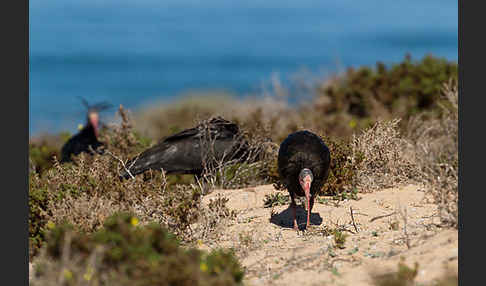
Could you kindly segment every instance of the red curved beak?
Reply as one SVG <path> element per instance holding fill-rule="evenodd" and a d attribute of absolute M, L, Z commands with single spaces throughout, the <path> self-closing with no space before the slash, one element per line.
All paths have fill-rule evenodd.
<path fill-rule="evenodd" d="M 310 189 L 312 181 L 312 179 L 310 175 L 306 175 L 300 182 L 301 185 L 304 191 L 307 201 L 307 206 L 309 209 L 310 195 Z"/>

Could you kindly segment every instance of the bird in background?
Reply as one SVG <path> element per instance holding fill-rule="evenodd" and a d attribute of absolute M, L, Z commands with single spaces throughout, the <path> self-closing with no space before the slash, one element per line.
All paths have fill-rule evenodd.
<path fill-rule="evenodd" d="M 92 150 L 102 154 L 101 148 L 105 144 L 99 141 L 98 138 L 100 125 L 99 114 L 102 111 L 109 109 L 112 105 L 106 102 L 101 102 L 94 104 L 89 104 L 84 98 L 80 98 L 87 111 L 86 124 L 81 128 L 79 132 L 70 138 L 63 146 L 61 150 L 61 163 L 72 161 L 72 156 L 85 152 L 89 154 L 93 154 Z"/>
<path fill-rule="evenodd" d="M 306 200 L 307 216 L 306 228 L 310 227 L 310 216 L 314 203 L 315 197 L 326 181 L 329 176 L 331 155 L 329 149 L 321 138 L 317 135 L 309 131 L 304 130 L 292 133 L 281 143 L 278 155 L 278 172 L 291 197 L 291 202 L 290 206 L 292 210 L 293 226 L 295 230 L 299 230 L 296 215 L 296 209 L 295 196 L 305 196 Z"/>
<path fill-rule="evenodd" d="M 216 160 L 217 162 L 244 161 L 249 150 L 249 145 L 241 135 L 238 125 L 218 116 L 203 122 L 192 128 L 184 130 L 163 139 L 156 145 L 144 151 L 139 155 L 133 158 L 126 163 L 126 169 L 120 170 L 120 177 L 127 179 L 142 173 L 148 170 L 159 170 L 163 169 L 166 174 L 193 174 L 198 178 L 200 178 L 209 160 Z"/>

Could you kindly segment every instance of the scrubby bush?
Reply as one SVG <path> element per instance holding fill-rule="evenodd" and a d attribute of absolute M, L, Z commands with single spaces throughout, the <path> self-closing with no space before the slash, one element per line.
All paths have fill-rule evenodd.
<path fill-rule="evenodd" d="M 323 136 L 323 140 L 327 145 L 331 154 L 331 160 L 329 176 L 319 195 L 327 195 L 338 196 L 343 193 L 351 193 L 355 184 L 357 172 L 362 160 L 364 159 L 364 154 L 357 152 L 354 157 L 350 140 L 335 138 L 327 136 Z"/>
<path fill-rule="evenodd" d="M 226 207 L 224 203 L 212 209 L 202 206 L 201 199 L 202 189 L 195 185 L 168 185 L 162 175 L 156 175 L 145 178 L 140 177 L 130 180 L 118 180 L 117 162 L 110 157 L 97 155 L 91 158 L 83 153 L 75 158 L 74 164 L 57 164 L 43 176 L 31 175 L 29 190 L 29 234 L 31 245 L 31 256 L 37 253 L 37 249 L 45 238 L 44 234 L 49 222 L 56 224 L 67 221 L 86 232 L 93 232 L 100 228 L 104 219 L 118 211 L 129 211 L 138 215 L 142 223 L 155 222 L 163 225 L 180 238 L 189 241 L 196 239 L 197 232 L 191 231 L 192 224 L 210 219 L 212 214 L 216 212 L 224 214 Z M 212 229 L 200 230 L 206 234 Z"/>
<path fill-rule="evenodd" d="M 141 226 L 139 220 L 134 214 L 126 213 L 117 213 L 107 219 L 101 229 L 91 234 L 75 231 L 74 225 L 62 224 L 53 228 L 48 234 L 48 242 L 41 256 L 35 260 L 35 271 L 30 285 L 52 285 L 55 281 L 59 285 L 208 285 L 240 285 L 243 278 L 244 272 L 231 250 L 215 250 L 209 253 L 189 248 L 183 248 L 175 236 L 166 229 L 155 223 Z"/>
<path fill-rule="evenodd" d="M 367 191 L 398 186 L 416 181 L 415 178 L 421 174 L 416 163 L 416 154 L 412 152 L 407 152 L 412 146 L 406 139 L 402 137 L 399 131 L 399 119 L 393 119 L 395 120 L 379 121 L 369 128 L 358 134 L 353 136 L 352 146 L 353 152 L 352 160 L 357 163 L 356 182 L 356 186 L 363 191 Z"/>
<path fill-rule="evenodd" d="M 458 74 L 457 63 L 447 61 L 447 60 L 428 55 L 419 61 L 413 61 L 408 54 L 403 62 L 386 67 L 384 63 L 378 62 L 375 69 L 365 66 L 355 69 L 350 67 L 345 74 L 321 86 L 319 90 L 321 95 L 329 98 L 329 103 L 320 104 L 318 108 L 325 113 L 344 112 L 360 118 L 385 116 L 390 115 L 396 117 L 405 118 L 420 111 L 439 109 L 437 104 L 440 100 L 441 84 L 451 78 L 457 78 Z"/>
<path fill-rule="evenodd" d="M 416 162 L 421 172 L 420 181 L 425 183 L 433 196 L 438 206 L 439 216 L 443 224 L 456 227 L 458 226 L 458 172 L 459 168 L 458 155 L 458 95 L 457 81 L 452 80 L 443 84 L 442 95 L 444 99 L 448 103 L 440 105 L 443 111 L 439 118 L 431 119 L 426 118 L 422 115 L 418 115 L 412 118 L 408 123 L 406 138 L 407 138 L 413 147 L 410 153 L 415 153 Z"/>
<path fill-rule="evenodd" d="M 131 113 L 120 105 L 117 114 L 121 119 L 120 124 L 110 124 L 100 132 L 100 141 L 104 142 L 106 149 L 123 159 L 133 156 L 142 151 L 150 146 L 152 142 L 149 138 L 142 135 L 134 129 L 132 117 Z"/>
<path fill-rule="evenodd" d="M 29 176 L 29 216 L 28 220 L 29 226 L 29 252 L 31 257 L 38 252 L 38 250 L 44 240 L 44 234 L 46 226 L 47 225 L 49 216 L 47 212 L 49 203 L 50 195 L 47 189 L 44 189 L 35 184 L 39 182 L 38 173 L 34 173 Z"/>
<path fill-rule="evenodd" d="M 66 132 L 61 132 L 60 134 L 56 135 L 45 134 L 37 137 L 30 140 L 29 145 L 29 173 L 35 172 L 41 175 L 45 171 L 53 166 L 53 158 L 55 157 L 60 158 L 60 150 L 62 146 L 70 137 L 70 133 Z"/>

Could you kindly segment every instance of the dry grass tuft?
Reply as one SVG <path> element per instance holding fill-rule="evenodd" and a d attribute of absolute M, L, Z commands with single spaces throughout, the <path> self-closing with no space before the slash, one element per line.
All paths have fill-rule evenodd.
<path fill-rule="evenodd" d="M 416 156 L 417 164 L 421 172 L 421 177 L 423 182 L 430 191 L 438 205 L 439 216 L 443 224 L 456 227 L 458 222 L 458 171 L 459 167 L 458 156 L 458 90 L 456 81 L 451 80 L 444 84 L 442 90 L 443 96 L 447 101 L 441 105 L 443 112 L 442 117 L 435 119 L 428 119 L 423 115 L 412 118 L 409 123 L 407 138 L 412 142 Z"/>
<path fill-rule="evenodd" d="M 361 159 L 356 176 L 356 183 L 357 187 L 363 190 L 374 190 L 409 183 L 419 174 L 413 154 L 408 154 L 404 151 L 409 148 L 409 143 L 401 137 L 397 127 L 401 119 L 395 119 L 388 121 L 379 121 L 369 128 L 358 135 L 353 137 L 353 160 Z"/>

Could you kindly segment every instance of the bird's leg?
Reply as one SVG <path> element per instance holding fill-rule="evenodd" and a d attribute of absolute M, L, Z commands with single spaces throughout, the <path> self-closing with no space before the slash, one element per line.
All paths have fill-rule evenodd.
<path fill-rule="evenodd" d="M 310 200 L 310 210 L 311 212 L 314 205 L 314 202 L 315 196 L 313 195 L 311 195 Z"/>
<path fill-rule="evenodd" d="M 307 218 L 306 229 L 309 228 L 310 222 L 310 196 L 308 192 L 306 192 L 307 206 Z"/>
<path fill-rule="evenodd" d="M 306 176 L 301 184 L 303 185 L 303 187 L 307 203 L 307 219 L 306 228 L 308 228 L 310 224 L 310 205 L 311 197 L 310 190 L 311 180 L 310 176 Z"/>
<path fill-rule="evenodd" d="M 314 197 L 312 194 L 310 197 L 310 202 L 308 202 L 308 210 L 307 223 L 306 227 L 307 229 L 310 225 L 310 216 L 314 203 Z"/>
<path fill-rule="evenodd" d="M 291 203 L 290 205 L 292 210 L 293 226 L 294 230 L 299 231 L 298 226 L 296 218 L 296 204 L 293 196 L 291 196 Z"/>

